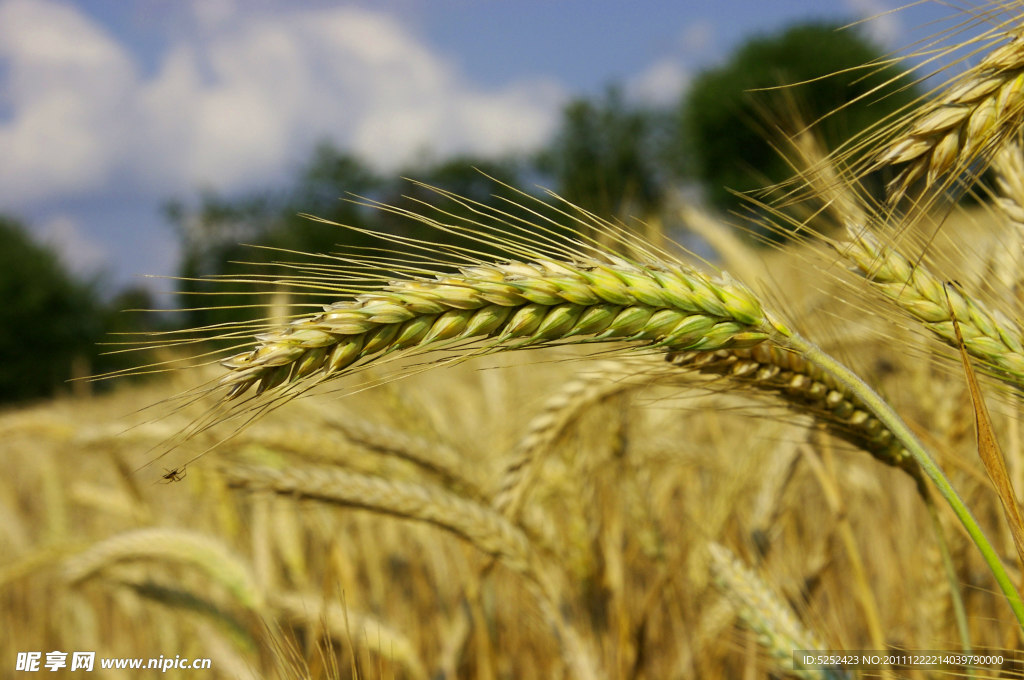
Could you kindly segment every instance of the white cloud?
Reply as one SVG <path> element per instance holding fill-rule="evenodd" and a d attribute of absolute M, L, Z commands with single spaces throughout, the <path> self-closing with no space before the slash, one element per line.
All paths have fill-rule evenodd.
<path fill-rule="evenodd" d="M 206 184 L 227 189 L 268 181 L 305 155 L 317 140 L 327 137 L 358 152 L 382 169 L 392 169 L 426 150 L 437 156 L 463 152 L 494 154 L 536 148 L 553 132 L 566 93 L 551 81 L 523 81 L 495 90 L 481 90 L 462 80 L 457 70 L 387 15 L 351 7 L 277 12 L 241 11 L 232 0 L 195 1 L 196 32 L 171 44 L 154 75 L 144 78 L 133 55 L 91 19 L 75 8 L 46 0 L 8 0 L 0 4 L 0 62 L 8 74 L 0 83 L 0 95 L 11 115 L 0 124 L 0 203 L 10 206 L 87 193 L 116 184 L 160 197 Z"/>
<path fill-rule="evenodd" d="M 665 59 L 655 63 L 639 74 L 626 82 L 626 95 L 632 100 L 647 104 L 658 106 L 664 106 L 676 104 L 689 84 L 691 76 L 690 72 L 678 61 L 671 59 Z"/>
<path fill-rule="evenodd" d="M 703 52 L 713 44 L 715 39 L 715 29 L 713 24 L 706 20 L 699 20 L 687 25 L 680 33 L 678 37 L 678 43 L 686 52 L 695 54 Z"/>
<path fill-rule="evenodd" d="M 73 272 L 86 277 L 95 274 L 108 264 L 108 254 L 103 247 L 85 235 L 79 224 L 72 217 L 61 214 L 55 216 L 38 228 L 39 239 L 54 248 L 65 265 Z"/>
<path fill-rule="evenodd" d="M 903 28 L 897 11 L 890 11 L 895 9 L 882 0 L 845 0 L 847 6 L 861 18 L 868 19 L 861 25 L 867 36 L 880 46 L 885 47 L 895 47 L 903 35 Z"/>
<path fill-rule="evenodd" d="M 131 60 L 103 31 L 71 8 L 20 0 L 0 4 L 0 61 L 8 68 L 2 92 L 12 116 L 0 125 L 0 192 L 4 199 L 30 200 L 49 194 L 86 191 L 100 186 L 123 150 L 119 131 L 126 123 L 132 89 L 137 80 Z"/>

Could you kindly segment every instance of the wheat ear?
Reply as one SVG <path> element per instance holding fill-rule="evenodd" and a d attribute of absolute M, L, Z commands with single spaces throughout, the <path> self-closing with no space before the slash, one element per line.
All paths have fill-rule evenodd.
<path fill-rule="evenodd" d="M 64 579 L 72 583 L 80 582 L 115 564 L 139 560 L 157 560 L 189 564 L 205 572 L 213 581 L 222 584 L 243 605 L 258 612 L 263 606 L 263 597 L 247 564 L 218 541 L 206 536 L 185 530 L 158 528 L 149 528 L 123 533 L 107 539 L 66 561 L 64 567 Z"/>
<path fill-rule="evenodd" d="M 1019 129 L 1024 113 L 1024 42 L 1017 34 L 1004 33 L 1010 40 L 987 54 L 978 65 L 956 79 L 937 99 L 926 104 L 913 114 L 911 124 L 877 154 L 875 168 L 896 164 L 909 163 L 890 185 L 891 200 L 898 200 L 915 180 L 924 178 L 929 187 L 949 172 L 957 173 L 967 170 L 976 159 L 993 151 Z"/>
<path fill-rule="evenodd" d="M 638 359 L 633 361 L 606 361 L 577 375 L 546 399 L 540 411 L 528 423 L 525 432 L 506 458 L 491 505 L 505 515 L 517 521 L 529 489 L 539 471 L 544 455 L 586 408 L 624 391 L 648 384 L 660 376 L 673 372 L 660 361 Z"/>
<path fill-rule="evenodd" d="M 798 650 L 824 650 L 823 646 L 819 639 L 804 627 L 792 612 L 753 571 L 749 570 L 731 551 L 716 542 L 709 545 L 711 560 L 711 568 L 715 581 L 745 623 L 758 634 L 760 643 L 779 664 L 780 669 L 808 680 L 816 680 L 821 677 L 818 673 L 793 667 L 793 651 Z M 834 678 L 845 677 L 842 673 L 830 670 L 829 675 Z"/>
<path fill-rule="evenodd" d="M 558 632 L 564 658 L 578 680 L 595 680 L 599 676 L 593 655 L 579 634 L 560 614 L 554 589 L 537 564 L 528 539 L 524 533 L 490 508 L 441 489 L 345 472 L 334 468 L 294 466 L 283 470 L 257 467 L 231 467 L 225 470 L 225 477 L 231 486 L 321 501 L 426 522 L 445 529 L 466 539 L 478 549 L 499 559 L 507 566 L 525 576 L 546 619 Z"/>
<path fill-rule="evenodd" d="M 686 352 L 668 355 L 667 360 L 678 367 L 724 377 L 749 387 L 779 395 L 785 402 L 798 411 L 810 414 L 825 425 L 831 433 L 855 445 L 885 464 L 903 469 L 919 483 L 923 482 L 919 466 L 900 442 L 847 387 L 819 367 L 804 360 L 800 355 L 766 344 L 751 349 L 723 350 L 712 352 Z"/>
<path fill-rule="evenodd" d="M 431 349 L 469 339 L 491 337 L 493 348 L 534 346 L 560 341 L 637 341 L 676 350 L 751 346 L 766 340 L 773 329 L 754 294 L 728 277 L 713 278 L 680 264 L 651 263 L 636 264 L 608 254 L 607 261 L 591 259 L 572 262 L 538 261 L 531 264 L 509 262 L 461 268 L 460 273 L 431 280 L 394 281 L 381 290 L 328 306 L 323 313 L 294 321 L 284 329 L 258 336 L 258 347 L 225 360 L 222 364 L 232 371 L 219 381 L 234 399 L 256 384 L 258 394 L 283 385 L 318 381 L 343 374 L 343 369 L 364 358 L 367 362 L 399 349 Z"/>
<path fill-rule="evenodd" d="M 483 483 L 459 453 L 444 443 L 426 440 L 383 425 L 351 417 L 325 419 L 325 424 L 341 432 L 345 438 L 369 450 L 408 461 L 427 471 L 436 475 L 449 484 L 463 488 L 476 498 L 484 497 Z"/>
<path fill-rule="evenodd" d="M 776 394 L 797 411 L 808 413 L 825 425 L 829 432 L 851 443 L 885 464 L 903 469 L 916 481 L 918 491 L 929 513 L 938 546 L 941 554 L 964 651 L 969 653 L 971 646 L 968 625 L 958 579 L 949 554 L 949 550 L 933 498 L 922 477 L 920 466 L 900 442 L 879 420 L 867 414 L 866 406 L 841 383 L 815 365 L 807 363 L 797 355 L 766 344 L 747 350 L 720 350 L 708 353 L 688 352 L 668 355 L 667 359 L 677 366 L 727 378 L 753 388 Z"/>
<path fill-rule="evenodd" d="M 1019 236 L 1024 237 L 1024 153 L 1017 142 L 1012 142 L 1004 146 L 995 157 L 993 164 L 996 174 L 996 182 L 999 193 L 995 200 L 998 206 L 1009 220 L 1016 228 Z"/>
<path fill-rule="evenodd" d="M 922 265 L 915 265 L 891 246 L 885 246 L 869 231 L 861 225 L 850 224 L 847 228 L 849 241 L 835 244 L 835 249 L 855 265 L 874 287 L 950 346 L 957 347 L 957 342 L 952 320 L 953 311 L 959 323 L 968 353 L 985 362 L 1007 380 L 1018 385 L 1024 385 L 1024 331 L 1019 324 L 951 285 L 947 285 Z"/>
<path fill-rule="evenodd" d="M 383 478 L 347 472 L 336 468 L 316 466 L 291 466 L 282 470 L 264 467 L 232 466 L 224 470 L 225 479 L 231 486 L 323 501 L 428 522 L 462 536 L 483 552 L 498 557 L 509 567 L 521 572 L 529 572 L 530 548 L 528 540 L 522 532 L 487 507 L 436 487 L 387 480 Z"/>
<path fill-rule="evenodd" d="M 873 414 L 899 439 L 939 489 L 975 542 L 1023 627 L 1024 606 L 988 538 L 922 443 L 895 411 L 856 374 L 766 311 L 752 292 L 726 275 L 714 278 L 676 261 L 661 260 L 636 244 L 645 262 L 634 262 L 587 244 L 534 235 L 532 241 L 546 244 L 534 249 L 529 241 L 477 235 L 476 239 L 526 256 L 532 264 L 517 261 L 490 263 L 477 259 L 453 273 L 392 282 L 382 288 L 360 286 L 356 299 L 329 305 L 322 314 L 298 319 L 281 330 L 257 336 L 257 348 L 226 360 L 230 372 L 218 383 L 227 389 L 224 399 L 235 398 L 257 383 L 257 396 L 268 392 L 265 401 L 211 414 L 192 429 L 192 434 L 249 410 L 254 418 L 323 381 L 341 375 L 358 360 L 374 361 L 395 350 L 426 351 L 448 347 L 455 350 L 452 362 L 475 354 L 465 341 L 486 337 L 493 339 L 475 352 L 542 346 L 555 343 L 632 341 L 660 351 L 703 350 L 752 347 L 770 339 L 822 368 L 859 397 Z M 380 271 L 383 260 L 353 260 L 339 272 L 343 281 L 366 281 L 366 270 Z M 459 230 L 416 215 L 412 217 L 446 231 Z M 604 231 L 622 244 L 625 238 L 609 224 Z M 536 254 L 543 248 L 557 252 L 556 259 Z M 455 269 L 431 260 L 433 268 Z M 426 272 L 419 265 L 402 269 Z M 511 222 L 499 220 L 505 227 L 516 228 Z"/>
<path fill-rule="evenodd" d="M 995 251 L 990 258 L 991 265 L 995 279 L 999 281 L 1011 309 L 1019 309 L 1021 292 L 1024 287 L 1024 278 L 1020 271 L 1020 264 L 1024 250 L 1024 153 L 1018 143 L 1014 142 L 1004 146 L 995 157 L 993 164 L 998 192 L 994 201 L 1012 227 L 1011 239 L 1017 239 L 1011 245 L 999 242 L 995 243 Z"/>

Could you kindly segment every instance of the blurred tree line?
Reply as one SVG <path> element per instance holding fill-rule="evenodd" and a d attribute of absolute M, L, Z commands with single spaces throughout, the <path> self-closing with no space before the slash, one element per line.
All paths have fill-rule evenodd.
<path fill-rule="evenodd" d="M 660 109 L 629 100 L 614 86 L 598 97 L 575 99 L 564 108 L 560 128 L 548 146 L 533 157 L 500 160 L 460 157 L 382 177 L 357 157 L 324 142 L 287 187 L 230 196 L 206 191 L 193 200 L 169 202 L 165 211 L 182 244 L 179 288 L 183 312 L 164 317 L 116 313 L 120 310 L 152 307 L 144 291 L 130 291 L 103 303 L 94 285 L 76 281 L 63 269 L 53 253 L 31 241 L 14 220 L 0 221 L 0 281 L 9 303 L 0 310 L 0 402 L 49 396 L 85 362 L 94 374 L 124 367 L 125 355 L 101 356 L 95 345 L 112 331 L 201 326 L 265 316 L 274 277 L 293 272 L 282 261 L 331 265 L 323 257 L 344 248 L 396 248 L 366 233 L 379 230 L 403 238 L 480 251 L 481 246 L 466 235 L 443 233 L 394 214 L 340 199 L 355 196 L 421 212 L 442 204 L 442 197 L 402 178 L 406 176 L 503 211 L 519 190 L 539 184 L 553 189 L 565 199 L 600 216 L 624 220 L 659 216 L 673 187 L 698 188 L 708 203 L 720 210 L 736 209 L 739 201 L 730 190 L 749 191 L 785 180 L 793 173 L 775 151 L 770 119 L 791 115 L 794 108 L 805 121 L 815 121 L 833 111 L 815 130 L 833 147 L 914 99 L 912 90 L 868 94 L 896 74 L 895 68 L 856 69 L 882 53 L 858 32 L 823 23 L 805 23 L 768 36 L 756 36 L 739 46 L 723 64 L 700 72 L 677 104 Z M 455 205 L 451 219 L 473 220 L 473 210 Z M 346 225 L 346 230 L 300 216 L 301 212 Z M 764 90 L 791 83 L 803 84 L 779 91 Z M 266 278 L 254 285 L 254 272 Z M 214 282 L 209 277 L 240 281 Z"/>

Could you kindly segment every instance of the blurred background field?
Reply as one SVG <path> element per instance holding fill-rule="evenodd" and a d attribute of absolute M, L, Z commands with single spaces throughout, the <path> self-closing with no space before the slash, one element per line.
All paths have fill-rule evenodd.
<path fill-rule="evenodd" d="M 522 574 L 487 555 L 487 538 L 466 541 L 452 533 L 452 520 L 415 521 L 416 510 L 386 504 L 410 490 L 484 505 L 518 446 L 533 445 L 544 463 L 527 494 L 522 517 L 563 611 L 606 677 L 763 677 L 784 674 L 709 575 L 707 546 L 714 541 L 731 547 L 830 648 L 872 648 L 842 525 L 851 528 L 888 644 L 909 649 L 957 649 L 958 640 L 939 552 L 911 479 L 819 429 L 781 401 L 685 372 L 667 379 L 648 363 L 637 369 L 569 350 L 547 350 L 471 362 L 415 375 L 346 398 L 314 397 L 288 404 L 186 468 L 181 466 L 216 440 L 203 435 L 156 460 L 151 451 L 199 412 L 197 408 L 156 420 L 157 411 L 137 411 L 217 373 L 210 368 L 120 386 L 102 395 L 66 397 L 10 410 L 0 418 L 6 472 L 0 487 L 4 562 L 0 574 L 4 658 L 32 649 L 89 650 L 106 657 L 172 655 L 211 658 L 216 677 L 349 677 L 353 655 L 364 677 L 543 678 L 569 674 L 561 645 Z M 935 444 L 943 465 L 1002 550 L 1013 546 L 973 447 L 972 417 L 964 384 L 932 341 L 847 310 L 845 322 L 826 304 L 849 291 L 839 282 L 817 291 L 805 266 L 765 252 L 752 254 L 801 293 L 788 303 L 809 310 L 803 321 L 833 351 L 861 369 Z M 237 470 L 254 464 L 277 469 L 314 465 L 392 483 L 361 509 L 237 488 Z M 1019 644 L 1001 595 L 952 515 L 942 516 L 978 646 L 1016 648 Z M 1024 474 L 1015 408 L 998 402 L 994 407 L 1014 479 Z M 977 247 L 989 228 L 968 216 L 955 224 Z M 962 245 L 946 252 L 968 272 L 977 266 Z M 372 370 L 342 381 L 342 391 L 378 375 Z M 163 478 L 174 469 L 186 470 L 180 482 Z"/>
<path fill-rule="evenodd" d="M 775 677 L 785 673 L 710 576 L 708 546 L 715 541 L 731 548 L 829 648 L 871 649 L 862 583 L 869 583 L 886 643 L 902 648 L 957 649 L 958 639 L 941 560 L 911 479 L 813 427 L 811 419 L 752 389 L 728 391 L 706 375 L 664 377 L 653 364 L 629 368 L 569 349 L 505 355 L 423 373 L 340 398 L 322 395 L 290 404 L 193 462 L 217 437 L 199 436 L 157 459 L 161 445 L 201 411 L 166 412 L 158 403 L 219 374 L 209 367 L 93 382 L 74 379 L 178 357 L 172 349 L 110 354 L 125 333 L 159 333 L 280 313 L 289 298 L 262 285 L 216 283 L 210 277 L 287 273 L 280 264 L 382 242 L 300 217 L 299 213 L 410 238 L 438 239 L 391 214 L 337 200 L 347 194 L 423 211 L 439 200 L 405 176 L 493 206 L 542 186 L 679 254 L 674 240 L 774 296 L 801 319 L 810 336 L 863 372 L 931 439 L 953 481 L 1007 555 L 1013 546 L 976 455 L 968 394 L 949 354 L 908 327 L 892 326 L 867 292 L 838 273 L 821 280 L 822 252 L 740 218 L 744 203 L 724 187 L 747 192 L 789 177 L 779 125 L 820 118 L 897 72 L 845 76 L 771 94 L 748 90 L 813 79 L 857 65 L 912 41 L 899 30 L 931 13 L 835 32 L 840 25 L 889 8 L 858 2 L 812 13 L 799 4 L 779 9 L 771 31 L 720 29 L 721 42 L 703 56 L 669 50 L 638 75 L 600 74 L 581 93 L 537 79 L 474 90 L 403 23 L 422 9 L 267 5 L 172 12 L 144 4 L 122 17 L 114 5 L 0 1 L 1 88 L 0 146 L 38 187 L 8 183 L 0 223 L 0 423 L 0 678 L 10 675 L 18 651 L 89 650 L 106 657 L 210 657 L 213 677 L 569 678 L 588 662 L 607 678 Z M 283 89 L 303 39 L 343 45 L 326 60 L 346 75 L 329 94 L 378 114 L 393 90 L 348 85 L 370 46 L 382 49 L 406 98 L 375 127 L 336 128 L 298 115 L 276 119 L 289 152 L 253 152 L 260 139 L 230 132 L 254 100 L 216 96 Z M 132 113 L 137 150 L 203 166 L 201 171 L 133 166 L 122 151 L 75 157 L 85 165 L 97 158 L 95 182 L 38 160 L 49 150 L 32 125 L 71 126 L 100 145 L 112 143 L 92 103 L 46 119 L 48 96 L 82 92 L 67 83 L 85 74 Z M 508 462 L 527 445 L 545 461 L 525 496 L 521 520 L 568 631 L 556 630 L 528 578 L 486 552 L 502 542 L 488 509 Z M 979 291 L 1010 235 L 983 201 L 955 215 L 930 255 L 945 275 Z M 1001 596 L 952 517 L 943 516 L 976 645 L 1015 649 L 1021 644 Z M 256 464 L 275 469 L 314 464 L 344 475 L 350 486 L 384 484 L 345 506 L 248 490 L 235 471 Z M 832 148 L 924 92 L 922 87 L 845 109 L 817 129 Z M 1004 395 L 993 406 L 1017 490 L 1024 488 L 1024 467 L 1015 400 Z M 90 231 L 79 214 L 128 222 L 144 209 L 102 212 L 126 194 L 149 211 L 136 232 Z M 304 81 L 279 96 L 341 118 L 355 115 Z M 193 47 L 201 55 L 130 46 L 156 33 L 147 14 L 179 20 L 162 40 Z M 474 129 L 462 136 L 408 113 L 447 95 L 460 106 L 432 112 Z M 174 117 L 152 114 L 167 103 L 190 72 L 202 97 L 181 99 Z M 248 84 L 254 64 L 279 65 L 286 73 Z M 129 279 L 138 263 L 152 263 L 166 279 Z M 172 144 L 215 146 L 209 155 L 176 156 Z M 378 375 L 372 371 L 341 381 L 339 395 Z M 721 219 L 705 223 L 682 209 L 695 204 Z M 292 127 L 309 124 L 317 136 L 290 137 Z M 150 127 L 175 124 L 160 145 Z M 377 31 L 364 43 L 349 34 L 359 28 Z M 80 259 L 104 242 L 104 258 Z M 30 35 L 50 51 L 24 47 Z"/>

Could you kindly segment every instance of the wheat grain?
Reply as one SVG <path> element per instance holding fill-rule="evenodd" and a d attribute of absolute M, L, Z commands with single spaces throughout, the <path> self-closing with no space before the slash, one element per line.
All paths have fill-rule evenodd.
<path fill-rule="evenodd" d="M 189 564 L 203 571 L 214 581 L 222 585 L 243 605 L 254 610 L 262 609 L 263 597 L 247 564 L 216 540 L 204 535 L 180 529 L 153 528 L 133 531 L 117 535 L 101 542 L 65 562 L 64 579 L 71 583 L 80 582 L 117 563 L 140 560 L 170 561 Z"/>
<path fill-rule="evenodd" d="M 1024 40 L 1016 32 L 1003 34 L 1009 41 L 988 53 L 978 65 L 959 77 L 935 100 L 921 107 L 913 113 L 908 127 L 892 140 L 877 155 L 874 168 L 897 164 L 910 163 L 890 184 L 891 200 L 898 200 L 915 180 L 924 178 L 927 186 L 931 186 L 948 173 L 957 174 L 966 170 L 980 157 L 993 154 L 1003 142 L 1018 130 L 1024 116 Z"/>

